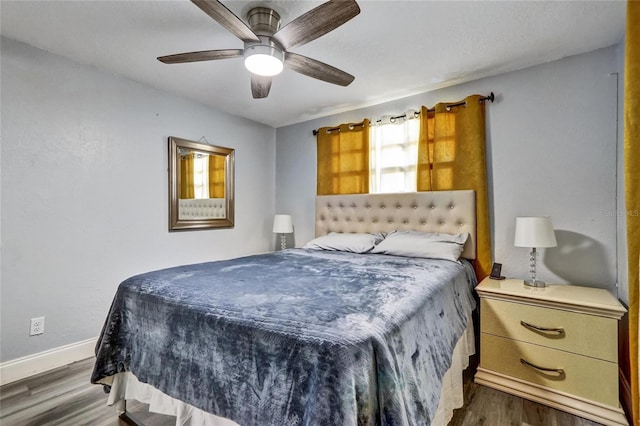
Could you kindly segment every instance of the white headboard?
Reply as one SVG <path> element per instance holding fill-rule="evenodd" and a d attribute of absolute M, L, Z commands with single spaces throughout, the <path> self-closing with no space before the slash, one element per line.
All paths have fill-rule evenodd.
<path fill-rule="evenodd" d="M 226 218 L 226 214 L 225 210 L 226 202 L 225 198 L 208 198 L 206 199 L 179 199 L 178 212 L 178 220 L 194 220 L 201 219 Z"/>
<path fill-rule="evenodd" d="M 472 189 L 460 191 L 439 191 L 408 193 L 333 195 L 316 196 L 316 236 L 326 235 L 330 232 L 361 233 L 390 232 L 394 230 L 415 230 L 428 232 L 457 233 L 468 232 L 470 237 L 461 256 L 468 259 L 476 259 L 476 218 L 475 193 Z"/>

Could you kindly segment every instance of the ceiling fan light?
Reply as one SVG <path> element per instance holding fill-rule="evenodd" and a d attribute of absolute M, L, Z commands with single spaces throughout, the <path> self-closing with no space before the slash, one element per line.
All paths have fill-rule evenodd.
<path fill-rule="evenodd" d="M 284 53 L 281 51 L 271 46 L 263 45 L 256 45 L 246 48 L 244 53 L 245 61 L 245 66 L 251 73 L 262 76 L 273 76 L 278 74 L 283 71 Z"/>

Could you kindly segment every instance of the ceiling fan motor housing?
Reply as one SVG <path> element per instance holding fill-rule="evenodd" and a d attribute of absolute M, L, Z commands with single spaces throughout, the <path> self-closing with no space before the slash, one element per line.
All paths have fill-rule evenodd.
<path fill-rule="evenodd" d="M 278 13 L 271 9 L 262 7 L 257 7 L 252 9 L 247 13 L 247 17 L 249 25 L 255 34 L 259 36 L 271 36 L 280 29 L 281 19 Z"/>

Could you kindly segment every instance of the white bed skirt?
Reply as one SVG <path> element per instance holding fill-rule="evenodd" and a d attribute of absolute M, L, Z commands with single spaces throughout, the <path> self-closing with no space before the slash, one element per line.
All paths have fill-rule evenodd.
<path fill-rule="evenodd" d="M 117 374 L 101 381 L 112 386 L 107 403 L 109 405 L 118 404 L 119 409 L 122 410 L 124 400 L 135 400 L 149 405 L 149 411 L 166 415 L 176 416 L 176 426 L 240 426 L 232 421 L 203 411 L 169 396 L 147 384 L 141 382 L 130 372 Z M 470 321 L 464 333 L 455 346 L 451 367 L 445 374 L 438 407 L 431 426 L 446 426 L 453 416 L 453 410 L 462 407 L 464 403 L 462 371 L 469 366 L 469 357 L 475 353 L 475 344 L 472 320 Z"/>

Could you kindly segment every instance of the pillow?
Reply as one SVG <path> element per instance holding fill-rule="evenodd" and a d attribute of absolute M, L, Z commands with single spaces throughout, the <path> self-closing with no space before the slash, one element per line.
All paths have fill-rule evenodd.
<path fill-rule="evenodd" d="M 314 239 L 307 243 L 303 248 L 308 249 L 320 250 L 341 251 L 357 253 L 366 253 L 373 249 L 378 243 L 384 239 L 384 235 L 379 233 L 377 234 L 353 233 L 337 233 L 333 232 L 328 234 Z"/>
<path fill-rule="evenodd" d="M 458 260 L 464 248 L 464 245 L 469 235 L 468 233 L 456 234 L 433 233 L 414 231 L 395 231 L 385 236 L 387 237 L 370 252 L 400 256 L 442 259 L 454 261 Z"/>

